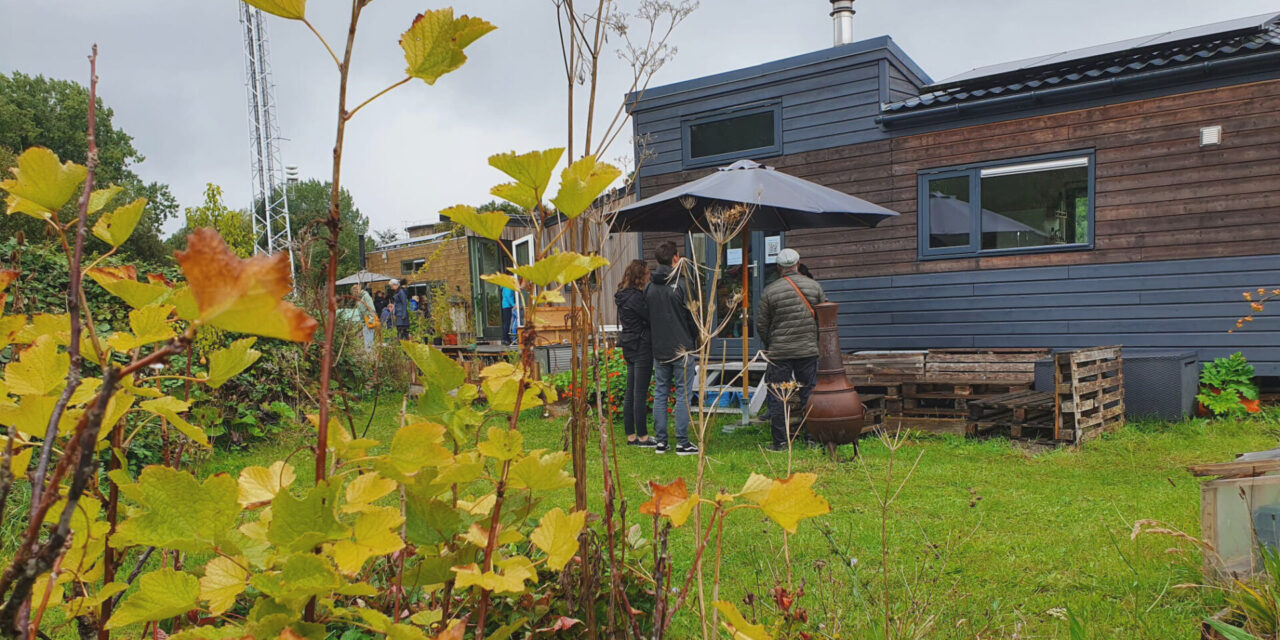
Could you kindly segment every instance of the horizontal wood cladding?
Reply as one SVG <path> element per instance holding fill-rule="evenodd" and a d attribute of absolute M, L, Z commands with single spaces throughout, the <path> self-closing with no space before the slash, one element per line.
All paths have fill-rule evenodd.
<path fill-rule="evenodd" d="M 1280 80 L 1266 81 L 888 139 L 772 158 L 768 163 L 786 172 L 835 188 L 897 211 L 900 215 L 874 229 L 811 230 L 787 233 L 786 245 L 799 251 L 805 263 L 823 279 L 899 274 L 1117 263 L 1272 254 L 1280 244 Z M 916 223 L 918 174 L 921 170 L 1075 150 L 1096 151 L 1095 246 L 1093 250 L 919 261 Z M 702 176 L 708 169 L 644 177 L 641 197 Z M 1223 126 L 1222 144 L 1200 148 L 1199 128 L 1213 125 Z"/>
<path fill-rule="evenodd" d="M 1198 359 L 1204 361 L 1241 351 L 1255 365 L 1258 375 L 1280 375 L 1280 317 L 1261 314 L 1244 329 L 1229 333 L 1237 318 L 1250 312 L 1240 292 L 1257 287 L 1274 287 L 1280 280 L 1280 253 L 1259 256 L 964 271 L 822 280 L 830 300 L 841 304 L 839 319 L 841 343 L 845 350 L 1018 347 L 1072 348 L 1121 343 L 1128 350 L 1151 349 L 1196 350 Z"/>

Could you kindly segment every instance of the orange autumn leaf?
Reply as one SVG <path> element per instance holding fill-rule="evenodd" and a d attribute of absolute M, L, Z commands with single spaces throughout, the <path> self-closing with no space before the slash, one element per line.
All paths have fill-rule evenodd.
<path fill-rule="evenodd" d="M 258 255 L 245 259 L 236 256 L 213 228 L 200 228 L 188 236 L 188 250 L 175 252 L 200 312 L 200 319 L 213 326 L 230 331 L 301 342 L 310 341 L 317 325 L 316 321 L 299 308 L 281 299 L 291 291 L 289 258 L 288 254 Z"/>
<path fill-rule="evenodd" d="M 641 513 L 648 515 L 659 515 L 669 517 L 676 527 L 682 526 L 699 498 L 697 494 L 689 495 L 683 478 L 679 478 L 666 485 L 661 485 L 651 481 L 650 485 L 653 492 L 651 499 L 640 506 Z"/>
<path fill-rule="evenodd" d="M 0 269 L 0 291 L 4 291 L 8 286 L 10 284 L 20 276 L 19 272 L 15 270 L 4 269 Z"/>

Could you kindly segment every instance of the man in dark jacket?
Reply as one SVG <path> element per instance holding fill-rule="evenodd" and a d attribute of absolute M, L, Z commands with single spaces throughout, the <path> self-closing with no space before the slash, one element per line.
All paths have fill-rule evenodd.
<path fill-rule="evenodd" d="M 394 306 L 394 317 L 399 339 L 406 340 L 409 338 L 409 332 L 410 318 L 408 297 L 399 280 L 394 279 L 390 281 L 390 287 L 392 291 L 391 302 Z"/>
<path fill-rule="evenodd" d="M 756 322 L 757 335 L 765 347 L 768 363 L 766 374 L 772 431 L 771 451 L 785 451 L 794 435 L 789 429 L 784 410 L 785 399 L 781 395 L 795 395 L 799 400 L 800 411 L 804 411 L 811 391 L 817 381 L 818 339 L 815 306 L 827 300 L 822 287 L 815 281 L 798 273 L 799 254 L 794 249 L 784 249 L 776 256 L 780 277 L 765 288 L 758 303 Z M 797 390 L 791 394 L 776 385 L 795 381 Z"/>
<path fill-rule="evenodd" d="M 659 266 L 651 273 L 650 281 L 645 290 L 645 303 L 648 308 L 655 377 L 654 404 L 654 424 L 657 441 L 655 452 L 661 454 L 668 450 L 667 407 L 670 387 L 674 384 L 676 389 L 674 411 L 677 442 L 675 450 L 678 455 L 696 455 L 699 448 L 688 440 L 688 429 L 690 420 L 689 399 L 693 365 L 692 353 L 698 348 L 699 331 L 688 306 L 689 295 L 681 271 L 680 259 L 674 242 L 666 241 L 657 246 L 654 257 Z"/>

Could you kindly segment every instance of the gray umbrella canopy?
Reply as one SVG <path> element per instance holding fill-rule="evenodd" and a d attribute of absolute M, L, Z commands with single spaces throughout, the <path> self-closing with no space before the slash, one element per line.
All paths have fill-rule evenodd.
<path fill-rule="evenodd" d="M 374 282 L 382 282 L 392 280 L 390 276 L 383 275 L 365 270 L 362 270 L 343 278 L 335 282 L 335 286 L 348 286 L 354 284 L 368 284 Z"/>
<path fill-rule="evenodd" d="M 783 173 L 749 160 L 741 160 L 710 175 L 641 200 L 620 209 L 614 224 L 614 231 L 685 231 L 697 229 L 707 206 L 741 204 L 756 205 L 749 223 L 751 229 L 768 232 L 831 227 L 873 227 L 884 219 L 899 215 L 893 211 L 839 191 Z M 694 197 L 698 203 L 690 210 L 684 208 L 681 199 Z"/>

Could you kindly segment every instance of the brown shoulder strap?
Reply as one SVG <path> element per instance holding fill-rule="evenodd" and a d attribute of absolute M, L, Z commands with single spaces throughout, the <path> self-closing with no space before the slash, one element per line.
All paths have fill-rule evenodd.
<path fill-rule="evenodd" d="M 812 305 L 796 283 L 788 276 L 784 276 L 784 278 L 793 288 L 802 300 L 812 316 L 816 317 L 816 313 Z"/>

